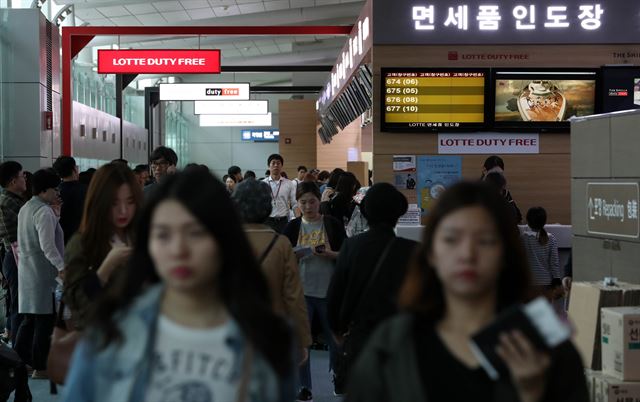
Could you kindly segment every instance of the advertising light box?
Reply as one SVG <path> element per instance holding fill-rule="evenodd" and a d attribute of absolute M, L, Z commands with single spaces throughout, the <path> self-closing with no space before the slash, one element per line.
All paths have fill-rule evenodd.
<path fill-rule="evenodd" d="M 382 131 L 455 131 L 481 129 L 485 126 L 486 107 L 485 98 L 487 93 L 489 69 L 415 68 L 383 68 L 381 72 L 382 80 L 382 93 L 383 110 Z"/>
<path fill-rule="evenodd" d="M 269 103 L 268 100 L 254 100 L 250 101 L 194 101 L 194 114 L 198 115 L 207 114 L 264 114 L 268 113 L 268 107 Z"/>
<path fill-rule="evenodd" d="M 481 0 L 466 0 L 455 2 L 447 0 L 419 0 L 415 1 L 375 1 L 373 21 L 384 21 L 384 24 L 374 24 L 373 40 L 375 45 L 431 45 L 454 44 L 468 45 L 475 44 L 586 44 L 637 43 L 640 30 L 637 18 L 640 13 L 640 1 L 538 0 L 519 2 L 508 0 L 495 0 L 488 2 Z"/>
<path fill-rule="evenodd" d="M 248 101 L 250 96 L 250 87 L 248 83 L 183 83 L 179 84 L 160 84 L 160 101 L 195 101 L 199 100 L 216 101 L 241 100 Z"/>
<path fill-rule="evenodd" d="M 173 74 L 220 74 L 221 55 L 220 50 L 168 50 L 164 49 L 144 50 L 135 50 L 129 49 L 117 50 L 99 49 L 98 54 L 98 74 L 160 74 L 164 73 Z"/>
<path fill-rule="evenodd" d="M 243 126 L 272 126 L 272 117 L 271 112 L 263 115 L 200 115 L 200 127 L 220 127 Z"/>
<path fill-rule="evenodd" d="M 514 127 L 540 129 L 569 128 L 568 120 L 572 117 L 580 117 L 595 114 L 598 108 L 597 100 L 598 75 L 596 71 L 584 71 L 542 70 L 526 69 L 528 70 L 494 71 L 494 109 L 494 127 Z"/>

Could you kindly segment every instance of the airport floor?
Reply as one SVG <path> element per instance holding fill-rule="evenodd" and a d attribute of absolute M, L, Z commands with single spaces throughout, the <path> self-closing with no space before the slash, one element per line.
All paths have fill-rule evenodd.
<path fill-rule="evenodd" d="M 343 398 L 333 397 L 333 390 L 330 375 L 327 370 L 329 357 L 328 352 L 323 351 L 311 350 L 311 366 L 314 391 L 314 402 L 340 402 Z M 49 382 L 44 380 L 30 380 L 29 384 L 33 397 L 33 402 L 57 402 L 62 400 L 58 395 L 51 395 L 49 392 Z M 13 402 L 13 398 L 10 398 L 9 402 Z"/>

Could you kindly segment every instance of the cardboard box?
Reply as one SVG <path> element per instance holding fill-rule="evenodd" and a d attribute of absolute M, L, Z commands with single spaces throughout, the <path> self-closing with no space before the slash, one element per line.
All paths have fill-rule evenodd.
<path fill-rule="evenodd" d="M 575 328 L 574 342 L 582 357 L 585 367 L 594 370 L 602 370 L 601 359 L 600 309 L 604 307 L 616 307 L 628 305 L 640 305 L 640 285 L 619 282 L 616 286 L 604 286 L 602 282 L 574 282 L 572 286 L 569 310 L 569 317 Z"/>
<path fill-rule="evenodd" d="M 626 381 L 640 381 L 640 307 L 618 307 L 616 308 L 604 308 L 601 310 L 602 346 L 602 370 L 604 374 Z"/>
<path fill-rule="evenodd" d="M 593 402 L 640 402 L 640 382 L 624 382 L 608 376 L 601 374 L 594 376 L 594 398 Z"/>

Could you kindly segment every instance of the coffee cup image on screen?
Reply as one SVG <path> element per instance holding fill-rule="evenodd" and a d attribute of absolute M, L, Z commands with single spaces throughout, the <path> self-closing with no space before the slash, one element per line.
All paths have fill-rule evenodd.
<path fill-rule="evenodd" d="M 595 113 L 595 80 L 566 80 L 532 79 L 527 80 L 519 79 L 496 79 L 496 88 L 495 121 L 544 122 L 562 122 L 572 117 L 586 116 Z"/>

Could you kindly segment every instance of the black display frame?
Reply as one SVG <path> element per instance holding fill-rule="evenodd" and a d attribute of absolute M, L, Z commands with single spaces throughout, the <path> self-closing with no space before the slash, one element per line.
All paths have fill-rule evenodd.
<path fill-rule="evenodd" d="M 640 109 L 640 105 L 637 105 L 631 109 L 611 107 L 608 101 L 610 101 L 609 90 L 609 82 L 607 82 L 609 72 L 631 72 L 636 74 L 629 74 L 629 77 L 637 78 L 640 79 L 640 66 L 631 64 L 617 64 L 615 65 L 604 65 L 601 69 L 601 91 L 600 95 L 601 101 L 601 109 L 602 113 L 607 113 L 625 110 L 636 110 Z M 631 99 L 632 105 L 634 101 L 634 84 L 632 81 L 630 91 L 628 95 Z M 619 77 L 610 77 L 614 79 Z M 611 103 L 615 103 L 612 100 Z"/>
<path fill-rule="evenodd" d="M 495 121 L 495 115 L 496 93 L 498 79 L 506 79 L 499 76 L 502 74 L 508 73 L 508 79 L 521 79 L 525 80 L 544 75 L 544 79 L 557 80 L 586 80 L 592 77 L 595 82 L 594 89 L 594 114 L 599 114 L 602 110 L 602 71 L 601 67 L 587 68 L 572 68 L 564 67 L 560 68 L 546 67 L 534 67 L 530 68 L 491 68 L 491 80 L 490 97 L 487 102 L 490 110 L 490 118 L 489 123 L 492 128 L 497 131 L 503 131 L 516 130 L 520 132 L 554 132 L 565 133 L 570 131 L 570 121 L 566 120 L 557 122 L 541 121 Z"/>
<path fill-rule="evenodd" d="M 382 67 L 380 75 L 380 116 L 380 132 L 414 133 L 467 132 L 485 131 L 490 127 L 489 120 L 493 113 L 489 103 L 491 86 L 491 69 L 487 67 L 409 67 L 405 68 L 401 67 Z M 412 127 L 407 125 L 412 123 L 389 123 L 385 121 L 386 79 L 387 73 L 403 73 L 435 73 L 439 72 L 448 73 L 484 73 L 484 105 L 483 109 L 484 121 L 481 123 L 461 123 L 465 126 L 455 127 L 427 127 L 426 124 Z"/>

